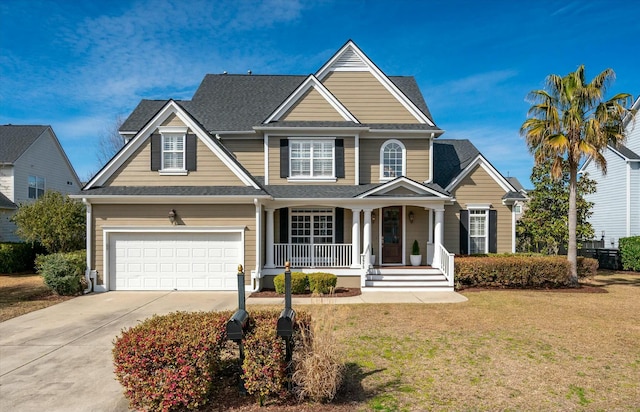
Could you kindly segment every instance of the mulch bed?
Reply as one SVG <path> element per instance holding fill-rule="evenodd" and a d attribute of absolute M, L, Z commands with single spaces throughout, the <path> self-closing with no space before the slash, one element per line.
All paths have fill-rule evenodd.
<path fill-rule="evenodd" d="M 359 296 L 361 292 L 360 288 L 353 288 L 337 287 L 332 294 L 324 295 L 324 297 L 346 297 Z M 260 298 L 283 298 L 285 294 L 279 294 L 273 289 L 263 289 L 262 291 L 256 292 L 251 293 L 250 297 L 253 298 L 255 297 Z M 320 297 L 317 295 L 311 293 L 311 292 L 307 292 L 303 294 L 295 294 L 291 296 L 298 298 L 309 298 Z"/>
<path fill-rule="evenodd" d="M 510 288 L 503 288 L 497 287 L 493 288 L 485 287 L 474 287 L 466 288 L 456 291 L 462 293 L 471 292 L 494 291 L 518 291 L 516 290 L 524 291 L 543 292 L 566 293 L 609 293 L 603 286 L 583 285 L 578 286 L 580 287 L 572 288 L 542 288 L 538 289 Z"/>

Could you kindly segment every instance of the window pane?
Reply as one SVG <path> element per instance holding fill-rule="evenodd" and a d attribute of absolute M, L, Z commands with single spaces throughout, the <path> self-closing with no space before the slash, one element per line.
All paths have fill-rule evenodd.
<path fill-rule="evenodd" d="M 382 158 L 383 168 L 383 177 L 392 178 L 405 174 L 402 168 L 403 153 L 402 148 L 398 143 L 392 142 L 386 145 L 383 150 Z"/>

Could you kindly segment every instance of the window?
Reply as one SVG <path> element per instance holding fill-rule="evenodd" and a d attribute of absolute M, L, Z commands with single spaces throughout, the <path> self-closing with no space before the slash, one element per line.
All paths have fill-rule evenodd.
<path fill-rule="evenodd" d="M 488 243 L 487 239 L 488 235 L 488 210 L 469 210 L 469 254 L 482 254 L 487 253 L 487 247 Z"/>
<path fill-rule="evenodd" d="M 396 140 L 389 140 L 382 145 L 380 153 L 380 163 L 381 167 L 380 176 L 380 180 L 390 180 L 400 176 L 405 176 L 405 148 L 403 144 Z"/>
<path fill-rule="evenodd" d="M 519 204 L 515 204 L 514 207 L 514 212 L 517 214 L 521 214 L 522 212 L 522 206 Z"/>
<path fill-rule="evenodd" d="M 28 199 L 37 199 L 44 195 L 45 189 L 45 181 L 43 177 L 35 176 L 28 176 Z"/>
<path fill-rule="evenodd" d="M 292 140 L 290 143 L 290 177 L 295 178 L 335 178 L 334 165 L 334 150 L 335 144 L 334 140 Z"/>
<path fill-rule="evenodd" d="M 332 209 L 292 209 L 291 214 L 291 243 L 296 244 L 332 244 L 334 236 L 334 217 Z"/>
<path fill-rule="evenodd" d="M 185 134 L 162 134 L 162 170 L 185 170 Z"/>

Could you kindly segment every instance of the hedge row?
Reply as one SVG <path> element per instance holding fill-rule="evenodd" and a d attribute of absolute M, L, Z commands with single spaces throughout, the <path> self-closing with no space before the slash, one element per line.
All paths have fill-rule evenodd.
<path fill-rule="evenodd" d="M 333 274 L 320 272 L 311 273 L 295 272 L 291 272 L 291 286 L 292 294 L 302 294 L 306 293 L 307 289 L 312 293 L 323 294 L 328 294 L 336 287 L 337 281 L 337 276 Z M 279 274 L 274 279 L 274 285 L 276 293 L 285 294 L 285 281 L 284 274 Z"/>
<path fill-rule="evenodd" d="M 193 410 L 199 408 L 206 403 L 214 382 L 220 382 L 216 375 L 221 371 L 221 353 L 226 341 L 226 323 L 231 316 L 231 312 L 177 312 L 162 316 L 155 316 L 123 332 L 115 341 L 113 352 L 116 378 L 124 386 L 125 395 L 133 409 L 151 411 Z M 280 312 L 275 310 L 251 312 L 243 342 L 245 359 L 242 365 L 243 373 L 242 377 L 248 393 L 255 396 L 263 404 L 265 399 L 271 396 L 280 397 L 286 394 L 287 384 L 284 340 L 276 335 L 276 325 Z M 310 329 L 311 319 L 307 312 L 296 313 L 293 349 L 301 342 L 301 333 Z"/>
<path fill-rule="evenodd" d="M 635 236 L 633 237 L 619 238 L 619 249 L 620 251 L 623 269 L 626 270 L 640 271 L 640 236 Z"/>
<path fill-rule="evenodd" d="M 85 278 L 86 260 L 86 251 L 82 250 L 66 253 L 56 253 L 48 255 L 38 255 L 36 259 L 36 266 L 38 273 L 43 276 L 45 284 L 59 295 L 73 295 L 81 292 L 87 286 Z"/>
<path fill-rule="evenodd" d="M 17 243 L 8 242 L 4 243 L 0 243 L 0 273 L 11 273 L 31 271 L 35 269 L 35 259 L 37 253 L 43 253 L 44 249 L 38 245 L 33 245 L 29 243 Z"/>
<path fill-rule="evenodd" d="M 498 255 L 485 257 L 455 257 L 455 273 L 456 287 L 460 289 L 471 287 L 529 288 L 557 288 L 571 286 L 570 271 L 570 265 L 566 258 L 561 256 L 531 256 L 509 255 Z M 581 278 L 595 275 L 598 267 L 597 260 L 588 258 L 578 257 L 578 277 Z"/>

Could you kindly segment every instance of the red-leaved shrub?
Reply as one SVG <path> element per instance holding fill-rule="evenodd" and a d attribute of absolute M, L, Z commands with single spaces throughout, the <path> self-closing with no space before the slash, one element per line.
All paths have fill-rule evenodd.
<path fill-rule="evenodd" d="M 206 403 L 214 375 L 219 364 L 220 350 L 226 339 L 226 323 L 230 316 L 230 312 L 177 312 L 162 316 L 155 316 L 125 331 L 115 340 L 113 352 L 116 378 L 125 387 L 125 395 L 133 409 L 152 411 L 168 411 L 182 409 L 195 409 Z"/>

